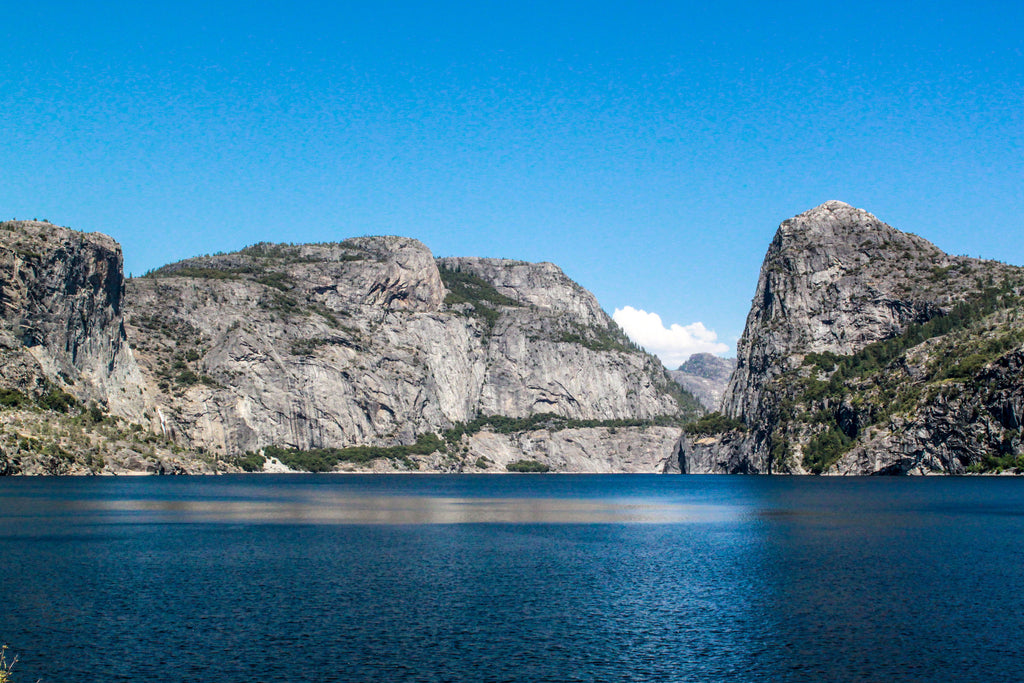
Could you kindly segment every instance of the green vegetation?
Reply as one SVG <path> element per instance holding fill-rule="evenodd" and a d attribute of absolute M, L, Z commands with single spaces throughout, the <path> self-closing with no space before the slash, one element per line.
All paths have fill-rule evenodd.
<path fill-rule="evenodd" d="M 248 451 L 242 456 L 235 457 L 234 464 L 247 472 L 257 472 L 262 471 L 266 458 L 261 454 L 250 451 Z"/>
<path fill-rule="evenodd" d="M 812 437 L 810 441 L 804 449 L 804 464 L 813 474 L 819 474 L 836 462 L 853 444 L 854 440 L 837 427 L 833 427 Z"/>
<path fill-rule="evenodd" d="M 830 352 L 806 354 L 802 368 L 781 377 L 777 383 L 782 396 L 777 413 L 777 422 L 785 427 L 772 435 L 772 462 L 781 463 L 790 452 L 781 435 L 813 432 L 803 450 L 803 465 L 816 474 L 825 471 L 849 450 L 862 430 L 901 414 L 914 414 L 924 402 L 959 394 L 961 384 L 978 391 L 985 389 L 976 378 L 987 364 L 1024 344 L 1024 330 L 1016 321 L 1023 301 L 1018 292 L 1022 282 L 1008 279 L 997 287 L 990 281 L 980 283 L 983 288 L 978 294 L 956 305 L 947 313 L 907 327 L 901 335 L 869 345 L 854 354 L 843 356 Z M 1013 456 L 993 456 L 975 467 L 981 471 L 1010 467 Z M 931 344 L 916 363 L 913 375 L 906 368 L 908 351 L 929 340 Z M 840 409 L 847 411 L 847 418 L 840 424 Z"/>
<path fill-rule="evenodd" d="M 279 243 L 259 242 L 241 249 L 239 253 L 248 256 L 263 259 L 285 260 L 293 258 L 299 258 L 301 249 L 289 243 Z"/>
<path fill-rule="evenodd" d="M 364 339 L 360 330 L 338 324 L 337 329 L 345 333 L 346 337 L 338 336 L 307 338 L 293 341 L 290 347 L 291 355 L 300 356 L 312 356 L 318 348 L 323 346 L 340 345 L 361 350 L 365 350 L 362 343 Z"/>
<path fill-rule="evenodd" d="M 969 466 L 967 471 L 975 474 L 992 472 L 993 473 L 1000 473 L 1005 471 L 1024 472 L 1024 455 L 1016 455 L 1011 452 L 997 455 L 988 455 L 984 457 L 982 461 Z"/>
<path fill-rule="evenodd" d="M 20 408 L 34 406 L 44 410 L 66 413 L 79 406 L 78 400 L 73 396 L 55 387 L 51 387 L 44 393 L 34 400 L 24 393 L 18 390 L 9 388 L 0 388 L 0 409 Z"/>
<path fill-rule="evenodd" d="M 493 285 L 477 275 L 460 269 L 452 269 L 443 266 L 439 271 L 443 282 L 449 292 L 445 300 L 445 304 L 452 305 L 463 303 L 474 305 L 485 302 L 495 306 L 520 306 L 519 302 L 498 292 Z"/>
<path fill-rule="evenodd" d="M 705 413 L 705 409 L 700 403 L 694 395 L 679 385 L 674 381 L 666 377 L 664 388 L 667 393 L 674 398 L 679 410 L 678 416 L 674 420 L 674 425 L 690 423 L 699 416 Z"/>
<path fill-rule="evenodd" d="M 1022 283 L 1008 279 L 1001 287 L 986 286 L 979 294 L 955 305 L 948 314 L 934 317 L 925 322 L 909 325 L 903 333 L 892 338 L 871 344 L 854 354 L 847 356 L 840 356 L 834 353 L 808 354 L 804 361 L 804 365 L 813 365 L 826 372 L 839 371 L 846 377 L 856 377 L 863 376 L 881 369 L 913 347 L 929 339 L 945 335 L 956 330 L 962 330 L 999 310 L 1021 305 L 1022 300 L 1017 291 Z"/>
<path fill-rule="evenodd" d="M 316 349 L 322 346 L 331 344 L 332 340 L 325 338 L 310 338 L 308 339 L 301 339 L 293 341 L 290 348 L 290 353 L 295 356 L 311 356 L 315 354 Z"/>
<path fill-rule="evenodd" d="M 16 408 L 28 403 L 29 399 L 25 394 L 17 390 L 6 388 L 0 388 L 0 408 Z"/>
<path fill-rule="evenodd" d="M 344 448 L 326 448 L 306 450 L 291 449 L 269 446 L 263 449 L 263 456 L 276 458 L 290 468 L 312 472 L 330 472 L 341 462 L 366 464 L 378 459 L 387 459 L 400 463 L 409 469 L 418 469 L 417 465 L 409 456 L 417 454 L 424 455 L 444 450 L 444 443 L 436 434 L 426 433 L 418 437 L 415 444 L 404 446 L 381 447 L 369 446 L 356 446 Z"/>
<path fill-rule="evenodd" d="M 336 312 L 329 309 L 324 305 L 316 303 L 307 303 L 307 309 L 312 313 L 318 315 L 324 319 L 330 327 L 338 329 L 343 327 L 336 316 L 340 315 L 345 316 L 348 314 L 341 312 Z"/>
<path fill-rule="evenodd" d="M 506 470 L 510 472 L 525 473 L 544 473 L 549 472 L 551 468 L 548 465 L 532 459 L 525 459 L 512 462 L 506 465 Z"/>
<path fill-rule="evenodd" d="M 684 426 L 684 431 L 688 434 L 695 436 L 704 436 L 716 434 L 729 431 L 747 431 L 746 425 L 741 421 L 731 418 L 725 416 L 719 412 L 713 412 L 705 415 L 693 422 L 689 423 Z"/>
<path fill-rule="evenodd" d="M 86 409 L 83 413 L 83 417 L 93 424 L 100 424 L 107 420 L 107 416 L 105 410 L 96 401 L 90 401 Z"/>
<path fill-rule="evenodd" d="M 302 255 L 302 246 L 289 243 L 275 243 L 261 242 L 243 248 L 239 253 L 251 257 L 263 260 L 272 260 L 283 264 L 324 262 L 323 258 L 310 254 Z M 341 256 L 340 261 L 354 261 L 365 260 L 366 256 L 362 254 L 345 253 Z M 333 242 L 316 243 L 310 246 L 344 246 L 351 249 L 359 249 L 353 245 Z"/>
<path fill-rule="evenodd" d="M 32 471 L 53 475 L 66 474 L 70 471 L 97 473 L 104 470 L 112 459 L 120 465 L 125 464 L 125 452 L 130 449 L 155 466 L 156 461 L 171 453 L 180 453 L 184 451 L 167 437 L 152 433 L 144 425 L 130 422 L 109 413 L 104 403 L 92 401 L 85 405 L 51 385 L 42 396 L 20 406 L 17 413 L 6 415 L 0 435 L 0 475 Z M 214 455 L 212 459 L 203 457 L 211 464 L 217 459 Z"/>
<path fill-rule="evenodd" d="M 770 450 L 769 454 L 770 460 L 770 468 L 774 471 L 780 470 L 789 461 L 791 454 L 791 449 L 788 441 L 785 437 L 788 427 L 787 423 L 782 423 L 775 428 L 770 437 Z"/>
<path fill-rule="evenodd" d="M 191 386 L 199 383 L 200 377 L 196 373 L 189 369 L 185 369 L 175 376 L 177 383 L 183 386 Z"/>
<path fill-rule="evenodd" d="M 6 658 L 7 645 L 2 645 L 0 648 L 0 683 L 9 683 L 12 679 L 12 671 L 18 659 L 16 655 L 9 663 Z"/>
<path fill-rule="evenodd" d="M 964 346 L 970 349 L 970 353 L 964 354 L 962 348 L 959 353 L 942 355 L 929 369 L 933 380 L 956 379 L 966 380 L 975 377 L 985 365 L 1014 349 L 1024 344 L 1024 329 L 1017 329 L 1007 329 L 980 340 L 974 339 Z"/>
<path fill-rule="evenodd" d="M 600 427 L 613 428 L 660 426 L 681 426 L 678 416 L 666 416 L 650 419 L 583 420 L 567 418 L 550 413 L 538 413 L 526 417 L 518 418 L 502 416 L 480 416 L 467 423 L 457 423 L 442 434 L 444 441 L 453 446 L 461 441 L 463 436 L 470 436 L 487 428 L 494 433 L 505 434 L 544 429 L 553 432 L 569 429 L 594 428 Z"/>
<path fill-rule="evenodd" d="M 194 363 L 203 357 L 200 350 L 190 348 L 176 354 L 171 358 L 170 363 L 166 361 L 156 369 L 156 374 L 160 381 L 159 386 L 165 390 L 170 388 L 172 382 L 180 388 L 186 388 L 201 383 L 214 388 L 221 386 L 217 381 L 207 374 L 199 372 L 189 363 Z"/>
<path fill-rule="evenodd" d="M 257 305 L 262 309 L 284 315 L 298 315 L 303 313 L 303 309 L 296 300 L 285 294 L 275 291 L 270 293 L 270 296 L 261 297 Z"/>
<path fill-rule="evenodd" d="M 446 305 L 453 306 L 467 304 L 471 307 L 469 314 L 483 321 L 488 331 L 492 330 L 500 314 L 497 308 L 504 306 L 521 306 L 519 302 L 502 294 L 490 283 L 475 274 L 457 269 L 442 267 L 439 271 L 444 285 L 449 291 L 444 301 Z"/>
<path fill-rule="evenodd" d="M 240 279 L 236 270 L 232 269 L 221 269 L 198 267 L 180 267 L 182 268 L 155 271 L 151 273 L 147 273 L 146 277 L 181 277 L 203 279 L 236 280 Z"/>
<path fill-rule="evenodd" d="M 572 323 L 570 329 L 563 331 L 555 341 L 563 343 L 577 344 L 594 351 L 602 352 L 613 351 L 628 353 L 641 351 L 640 347 L 634 343 L 618 328 L 611 329 L 596 325 L 583 325 Z"/>
<path fill-rule="evenodd" d="M 274 288 L 283 291 L 287 291 L 291 289 L 295 286 L 295 282 L 293 278 L 285 273 L 277 272 L 269 272 L 256 278 L 255 281 L 266 286 Z"/>
<path fill-rule="evenodd" d="M 279 244 L 264 242 L 257 243 L 243 248 L 237 254 L 256 261 L 241 266 L 225 267 L 215 267 L 216 258 L 231 255 L 220 252 L 195 257 L 186 261 L 168 265 L 145 273 L 143 277 L 151 278 L 168 277 L 190 277 L 206 279 L 237 279 L 241 275 L 247 274 L 258 275 L 265 272 L 267 265 L 286 265 L 300 263 L 317 263 L 325 261 L 323 257 L 312 254 L 303 254 L 303 246 L 341 247 L 350 251 L 341 254 L 337 260 L 343 262 L 367 260 L 373 256 L 351 241 L 341 242 L 326 242 L 309 245 L 299 245 L 288 243 Z"/>

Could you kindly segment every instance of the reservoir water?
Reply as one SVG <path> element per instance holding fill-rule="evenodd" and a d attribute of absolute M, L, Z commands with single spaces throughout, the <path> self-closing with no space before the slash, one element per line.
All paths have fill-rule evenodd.
<path fill-rule="evenodd" d="M 866 681 L 1008 681 L 1024 679 L 1024 478 L 837 478 L 599 475 L 402 476 L 254 475 L 195 478 L 0 478 L 0 639 L 19 655 L 14 681 L 63 683 L 105 681 Z"/>

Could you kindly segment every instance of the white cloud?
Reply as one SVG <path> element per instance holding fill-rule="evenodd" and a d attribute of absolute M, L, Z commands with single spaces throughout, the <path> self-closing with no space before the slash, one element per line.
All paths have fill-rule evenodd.
<path fill-rule="evenodd" d="M 650 352 L 658 356 L 667 367 L 674 369 L 684 362 L 694 353 L 704 352 L 713 353 L 723 353 L 729 350 L 729 346 L 717 340 L 717 334 L 712 330 L 708 330 L 700 321 L 685 326 L 674 324 L 667 328 L 658 314 L 635 309 L 627 306 L 621 309 L 615 309 L 613 318 L 632 340 Z"/>

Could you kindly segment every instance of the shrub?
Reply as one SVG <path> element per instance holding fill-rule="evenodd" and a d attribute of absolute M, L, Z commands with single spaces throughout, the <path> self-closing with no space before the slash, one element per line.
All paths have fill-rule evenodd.
<path fill-rule="evenodd" d="M 814 436 L 805 448 L 803 458 L 805 466 L 814 474 L 820 474 L 838 460 L 853 444 L 853 440 L 835 426 Z"/>
<path fill-rule="evenodd" d="M 95 424 L 102 423 L 105 419 L 105 414 L 102 408 L 95 402 L 90 402 L 86 413 L 90 421 Z"/>
<path fill-rule="evenodd" d="M 472 273 L 442 267 L 439 271 L 444 285 L 449 291 L 443 302 L 448 305 L 468 304 L 472 307 L 469 314 L 482 320 L 488 331 L 492 330 L 500 315 L 496 307 L 507 306 L 520 306 L 519 302 L 500 293 L 491 283 Z"/>
<path fill-rule="evenodd" d="M 287 274 L 279 272 L 269 272 L 262 276 L 255 279 L 257 283 L 283 291 L 288 291 L 295 285 L 294 280 Z"/>
<path fill-rule="evenodd" d="M 238 280 L 239 277 L 236 269 L 221 269 L 205 267 L 182 266 L 182 267 L 165 266 L 159 269 L 147 272 L 143 277 L 149 278 L 170 277 L 178 277 L 202 279 Z"/>
<path fill-rule="evenodd" d="M 38 398 L 37 404 L 45 410 L 51 410 L 57 412 L 67 412 L 72 408 L 78 405 L 78 400 L 73 396 L 57 388 L 54 388 Z"/>
<path fill-rule="evenodd" d="M 322 448 L 306 450 L 292 449 L 270 446 L 264 448 L 264 456 L 276 458 L 291 469 L 305 470 L 311 472 L 330 472 L 341 462 L 364 464 L 380 459 L 387 459 L 402 463 L 406 468 L 414 469 L 419 466 L 408 457 L 413 454 L 425 455 L 438 451 L 444 450 L 444 443 L 436 434 L 428 433 L 419 436 L 414 444 L 388 447 L 370 446 L 354 446 L 343 448 Z"/>
<path fill-rule="evenodd" d="M 620 331 L 610 329 L 596 325 L 587 325 L 573 324 L 569 330 L 564 330 L 555 341 L 563 343 L 578 344 L 590 350 L 599 352 L 616 351 L 627 353 L 635 352 L 640 349 L 633 343 Z"/>
<path fill-rule="evenodd" d="M 28 402 L 28 397 L 23 393 L 14 389 L 2 388 L 0 391 L 0 407 L 7 408 L 16 408 Z"/>
<path fill-rule="evenodd" d="M 525 473 L 545 473 L 550 471 L 550 466 L 535 460 L 529 459 L 525 459 L 512 462 L 506 465 L 506 470 L 510 472 Z"/>
<path fill-rule="evenodd" d="M 0 647 L 0 683 L 9 683 L 12 679 L 11 672 L 17 662 L 17 656 L 15 656 L 9 663 L 6 658 L 7 645 L 4 645 Z"/>
<path fill-rule="evenodd" d="M 243 456 L 240 456 L 235 459 L 235 464 L 247 472 L 255 472 L 262 471 L 266 459 L 263 455 L 248 450 Z"/>
<path fill-rule="evenodd" d="M 470 436 L 488 428 L 495 433 L 506 434 L 544 429 L 553 432 L 569 429 L 596 428 L 606 428 L 613 429 L 633 427 L 662 426 L 679 426 L 679 416 L 663 416 L 646 419 L 616 419 L 606 420 L 566 418 L 552 413 L 537 413 L 526 417 L 518 418 L 497 415 L 491 416 L 480 416 L 467 423 L 456 423 L 442 434 L 443 439 L 451 446 L 458 444 L 464 435 Z"/>
<path fill-rule="evenodd" d="M 688 424 L 684 427 L 684 431 L 688 434 L 696 436 L 701 435 L 710 435 L 730 431 L 747 431 L 746 425 L 740 421 L 726 416 L 718 412 L 714 412 L 705 415 L 696 421 Z"/>
<path fill-rule="evenodd" d="M 177 375 L 176 380 L 178 383 L 186 386 L 190 386 L 200 382 L 200 378 L 196 373 L 191 370 L 186 369 Z"/>

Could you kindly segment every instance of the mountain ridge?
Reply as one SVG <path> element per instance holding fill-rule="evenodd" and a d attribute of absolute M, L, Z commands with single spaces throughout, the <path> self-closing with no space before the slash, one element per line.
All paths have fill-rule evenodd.
<path fill-rule="evenodd" d="M 731 360 L 697 356 L 672 374 L 625 336 L 591 295 L 553 264 L 471 257 L 435 257 L 425 245 L 407 237 L 385 236 L 303 245 L 259 243 L 232 253 L 193 257 L 125 281 L 119 244 L 106 236 L 73 231 L 43 222 L 0 222 L 0 473 L 180 473 L 252 470 L 493 472 L 508 469 L 595 472 L 906 474 L 1024 471 L 1024 268 L 945 253 L 923 238 L 897 230 L 867 212 L 833 199 L 781 223 L 767 251 L 728 383 L 722 380 Z M 692 388 L 712 413 L 705 415 L 683 385 Z"/>
<path fill-rule="evenodd" d="M 81 396 L 81 406 L 98 397 L 103 419 L 133 425 L 160 438 L 160 446 L 184 458 L 165 464 L 140 443 L 130 454 L 107 453 L 100 472 L 145 462 L 147 470 L 188 470 L 188 455 L 208 469 L 263 468 L 268 448 L 280 459 L 334 469 L 457 471 L 498 471 L 524 457 L 562 471 L 663 471 L 675 467 L 674 453 L 681 422 L 700 408 L 670 380 L 662 365 L 629 341 L 590 294 L 553 265 L 468 257 L 435 259 L 425 245 L 408 237 L 359 237 L 336 243 L 297 245 L 260 243 L 233 253 L 190 258 L 122 282 L 124 315 L 118 318 L 132 363 L 139 403 L 128 413 L 115 398 L 125 386 L 98 387 L 96 397 Z M 68 437 L 58 440 L 68 472 L 83 469 Z M 23 472 L 35 466 L 31 448 L 18 448 L 14 457 Z M 652 434 L 660 447 L 647 448 Z"/>
<path fill-rule="evenodd" d="M 738 345 L 738 364 L 722 402 L 723 419 L 735 428 L 696 434 L 681 445 L 684 472 L 815 473 L 960 473 L 998 468 L 1008 454 L 1018 457 L 1018 441 L 999 420 L 983 417 L 998 410 L 986 402 L 981 376 L 1005 353 L 1014 353 L 1023 269 L 996 262 L 946 254 L 923 238 L 896 230 L 869 213 L 832 200 L 782 223 L 766 254 L 744 333 Z M 958 405 L 968 412 L 951 421 L 938 406 L 956 386 Z M 968 371 L 956 361 L 971 355 L 971 342 L 992 349 Z M 1000 379 L 1014 413 L 1021 386 L 1007 376 Z M 1001 328 L 998 343 L 986 341 L 985 325 Z M 979 433 L 998 435 L 997 445 Z M 951 451 L 948 442 L 962 443 Z"/>

